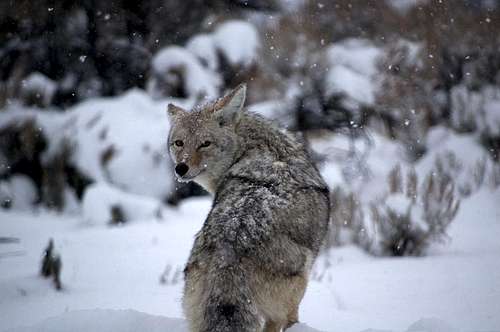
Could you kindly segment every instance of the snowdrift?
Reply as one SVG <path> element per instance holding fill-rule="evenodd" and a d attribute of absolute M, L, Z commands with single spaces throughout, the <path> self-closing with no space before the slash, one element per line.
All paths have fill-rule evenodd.
<path fill-rule="evenodd" d="M 132 332 L 142 331 L 157 332 L 163 332 L 167 331 L 178 332 L 188 332 L 187 325 L 184 319 L 157 316 L 148 314 L 133 310 L 117 310 L 95 309 L 93 310 L 87 310 L 71 311 L 58 316 L 47 319 L 37 324 L 30 326 L 6 330 L 5 332 L 65 332 L 70 330 L 74 332 L 107 332 L 111 331 Z M 408 328 L 405 332 L 452 332 L 457 331 L 441 320 L 433 318 L 428 318 L 417 321 Z M 300 323 L 295 325 L 286 331 L 293 332 L 321 332 L 304 324 Z M 389 331 L 369 329 L 362 332 L 391 332 Z"/>
<path fill-rule="evenodd" d="M 132 332 L 142 331 L 157 332 L 186 332 L 188 331 L 186 322 L 182 319 L 176 318 L 170 318 L 152 315 L 133 310 L 117 310 L 96 309 L 92 310 L 83 310 L 67 312 L 59 316 L 47 319 L 37 324 L 30 326 L 6 330 L 5 332 L 66 332 L 70 330 L 74 332 L 107 332 L 111 331 Z M 304 324 L 297 324 L 287 331 L 292 332 L 321 332 Z"/>

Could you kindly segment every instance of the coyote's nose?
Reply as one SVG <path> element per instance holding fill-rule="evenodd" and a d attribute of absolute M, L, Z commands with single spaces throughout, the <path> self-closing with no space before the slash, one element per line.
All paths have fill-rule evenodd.
<path fill-rule="evenodd" d="M 189 168 L 187 164 L 185 163 L 180 163 L 175 166 L 175 171 L 179 176 L 183 176 L 184 175 L 188 172 Z"/>

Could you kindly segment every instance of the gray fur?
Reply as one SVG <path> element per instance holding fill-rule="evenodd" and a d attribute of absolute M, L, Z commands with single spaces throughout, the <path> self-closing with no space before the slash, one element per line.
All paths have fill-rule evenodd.
<path fill-rule="evenodd" d="M 202 228 L 197 235 L 185 271 L 185 284 L 183 306 L 192 332 L 279 331 L 297 322 L 298 306 L 304 293 L 312 263 L 317 254 L 328 227 L 329 205 L 328 189 L 303 147 L 297 140 L 260 117 L 243 110 L 229 122 L 221 123 L 217 117 L 218 111 L 231 103 L 234 96 L 241 96 L 241 86 L 221 100 L 190 112 L 177 112 L 172 119 L 174 123 L 169 139 L 172 157 L 176 163 L 183 162 L 189 165 L 189 171 L 183 178 L 199 182 L 214 194 L 213 206 Z M 174 145 L 177 139 L 185 142 L 181 148 Z M 201 144 L 210 139 L 210 147 L 200 148 Z"/>

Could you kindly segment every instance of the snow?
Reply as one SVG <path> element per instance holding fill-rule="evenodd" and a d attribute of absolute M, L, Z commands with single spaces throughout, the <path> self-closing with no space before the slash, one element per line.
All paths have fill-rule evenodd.
<path fill-rule="evenodd" d="M 394 194 L 389 196 L 386 200 L 385 202 L 388 208 L 389 208 L 393 211 L 399 215 L 403 216 L 407 214 L 410 210 L 412 206 L 412 201 L 405 194 L 399 193 L 398 194 Z"/>
<path fill-rule="evenodd" d="M 37 94 L 42 100 L 44 105 L 48 105 L 52 99 L 57 88 L 57 84 L 46 76 L 38 72 L 34 72 L 21 81 L 21 86 L 23 93 L 28 94 Z"/>
<path fill-rule="evenodd" d="M 181 270 L 187 258 L 195 233 L 200 227 L 210 207 L 210 198 L 198 198 L 184 201 L 178 209 L 166 208 L 161 218 L 151 218 L 119 227 L 111 227 L 101 224 L 87 225 L 81 216 L 59 215 L 43 211 L 36 213 L 0 212 L 2 236 L 20 238 L 20 243 L 0 246 L 0 265 L 0 320 L 4 329 L 31 326 L 35 327 L 17 331 L 36 331 L 64 329 L 68 322 L 82 322 L 71 326 L 76 329 L 90 326 L 97 331 L 103 330 L 114 324 L 114 330 L 127 331 L 124 324 L 147 326 L 152 330 L 182 322 L 173 318 L 182 318 L 180 303 L 182 285 Z M 497 258 L 500 248 L 497 236 L 500 232 L 500 190 L 493 191 L 483 188 L 464 201 L 449 231 L 450 241 L 434 247 L 429 256 L 414 258 L 374 258 L 351 246 L 332 249 L 319 257 L 300 310 L 300 321 L 320 331 L 360 332 L 369 328 L 386 331 L 434 331 L 440 324 L 452 324 L 457 331 L 496 330 L 500 324 L 496 309 L 500 299 L 500 262 Z M 63 263 L 63 292 L 56 292 L 48 281 L 37 276 L 41 254 L 49 238 L 53 238 Z M 19 256 L 6 256 L 5 252 L 22 252 Z M 426 317 L 436 317 L 440 320 L 427 320 Z M 159 282 L 162 273 L 164 282 Z"/>
<path fill-rule="evenodd" d="M 497 98 L 493 100 L 486 101 L 483 107 L 484 113 L 485 114 L 484 118 L 484 122 L 483 126 L 488 134 L 492 136 L 500 136 L 500 91 Z"/>
<path fill-rule="evenodd" d="M 375 46 L 370 40 L 351 38 L 338 43 L 333 44 L 327 48 L 326 53 L 330 63 L 346 67 L 365 76 L 371 76 L 377 73 L 376 64 L 378 57 L 382 54 L 382 50 Z"/>
<path fill-rule="evenodd" d="M 239 20 L 230 20 L 219 24 L 213 33 L 214 44 L 218 50 L 220 50 L 227 59 L 231 65 L 241 65 L 245 67 L 253 63 L 257 59 L 258 51 L 260 47 L 260 42 L 259 35 L 255 27 L 251 24 L 247 22 Z"/>
<path fill-rule="evenodd" d="M 188 96 L 196 98 L 202 97 L 213 98 L 218 97 L 218 89 L 221 83 L 219 77 L 209 70 L 203 67 L 196 56 L 184 48 L 177 46 L 169 46 L 162 49 L 154 55 L 152 62 L 153 78 L 148 89 L 154 98 L 161 98 L 156 89 L 158 77 L 168 80 L 170 71 L 180 71 L 182 74 L 183 84 Z"/>
<path fill-rule="evenodd" d="M 167 331 L 184 332 L 188 332 L 187 325 L 185 321 L 181 319 L 150 315 L 133 310 L 111 310 L 96 309 L 92 310 L 83 310 L 73 311 L 51 318 L 47 319 L 40 323 L 32 326 L 16 328 L 7 330 L 9 332 L 65 332 L 69 330 L 76 332 L 107 332 L 111 331 L 130 332 L 144 331 L 153 332 L 163 332 Z M 293 332 L 321 332 L 302 324 L 298 324 L 286 331 Z"/>
<path fill-rule="evenodd" d="M 214 71 L 218 69 L 219 64 L 218 61 L 217 52 L 212 35 L 208 34 L 198 34 L 189 39 L 186 45 L 186 49 L 199 58 L 201 62 L 205 64 L 208 68 Z"/>
<path fill-rule="evenodd" d="M 367 136 L 351 139 L 348 135 L 338 134 L 326 135 L 310 139 L 311 148 L 316 153 L 325 158 L 318 169 L 331 189 L 339 186 L 343 188 L 348 187 L 360 193 L 359 197 L 363 202 L 368 203 L 379 198 L 384 197 L 387 193 L 387 176 L 393 167 L 399 164 L 405 165 L 404 148 L 398 143 L 375 133 L 371 133 Z"/>
<path fill-rule="evenodd" d="M 256 61 L 260 47 L 260 38 L 257 30 L 251 23 L 240 20 L 228 20 L 219 24 L 212 33 L 203 33 L 195 35 L 189 39 L 185 46 L 188 51 L 195 56 L 209 69 L 215 73 L 219 69 L 219 53 L 225 57 L 231 66 L 240 66 L 247 67 Z M 162 60 L 153 67 L 164 64 L 165 60 Z"/>
<path fill-rule="evenodd" d="M 22 210 L 30 210 L 36 202 L 37 198 L 36 187 L 32 180 L 26 176 L 20 175 L 14 175 L 7 180 L 0 181 L 0 203 L 2 202 L 9 201 L 11 209 Z"/>
<path fill-rule="evenodd" d="M 416 171 L 422 177 L 430 173 L 436 171 L 436 162 L 440 163 L 444 168 L 452 177 L 461 193 L 467 195 L 471 192 L 477 190 L 482 183 L 478 183 L 476 179 L 480 175 L 483 164 L 484 169 L 485 181 L 487 182 L 492 175 L 494 167 L 498 168 L 500 166 L 494 162 L 486 150 L 479 148 L 478 138 L 473 134 L 458 134 L 451 130 L 443 127 L 435 127 L 429 131 L 427 138 L 427 144 L 429 151 L 416 165 Z"/>
<path fill-rule="evenodd" d="M 473 129 L 477 128 L 482 133 L 492 136 L 496 136 L 500 135 L 500 89 L 493 86 L 487 86 L 478 91 L 471 90 L 466 85 L 462 84 L 456 86 L 451 89 L 451 95 L 450 118 L 453 127 L 459 129 Z"/>
<path fill-rule="evenodd" d="M 104 332 L 115 331 L 128 332 L 147 331 L 152 332 L 179 331 L 177 332 L 188 331 L 183 320 L 150 315 L 133 310 L 111 310 L 95 309 L 93 310 L 81 310 L 68 312 L 56 317 L 50 318 L 34 326 L 17 328 L 9 330 L 11 332 L 32 332 L 36 331 L 43 332 L 65 332 L 70 330 L 74 332 Z"/>
<path fill-rule="evenodd" d="M 132 220 L 148 219 L 161 218 L 162 212 L 162 206 L 160 201 L 146 196 L 142 196 L 128 193 L 112 187 L 105 183 L 97 183 L 88 187 L 84 194 L 82 201 L 82 207 L 83 219 L 87 222 L 93 224 L 103 224 L 110 223 L 112 216 L 111 212 L 114 208 L 118 208 L 123 212 L 124 222 L 128 222 Z"/>
<path fill-rule="evenodd" d="M 120 96 L 109 98 L 93 98 L 78 104 L 62 112 L 47 110 L 42 112 L 14 105 L 0 114 L 0 128 L 4 128 L 12 123 L 34 120 L 49 140 L 48 148 L 43 153 L 43 159 L 48 160 L 63 150 L 63 146 L 70 148 L 70 159 L 80 172 L 95 181 L 106 182 L 129 192 L 163 199 L 171 193 L 174 181 L 171 162 L 167 155 L 166 145 L 169 126 L 166 110 L 168 102 L 173 102 L 182 107 L 190 107 L 189 101 L 172 99 L 154 100 L 142 90 L 133 89 Z"/>
<path fill-rule="evenodd" d="M 347 102 L 350 108 L 354 107 L 358 104 L 371 105 L 375 102 L 375 92 L 376 86 L 374 77 L 377 72 L 377 62 L 383 53 L 381 49 L 375 46 L 368 40 L 351 38 L 331 45 L 326 49 L 325 54 L 328 70 L 325 79 L 325 95 L 328 97 L 334 95 L 343 95 L 349 98 Z"/>
<path fill-rule="evenodd" d="M 292 125 L 295 121 L 294 116 L 287 104 L 285 100 L 271 100 L 253 104 L 248 106 L 249 111 L 260 115 L 277 123 L 286 128 Z"/>
<path fill-rule="evenodd" d="M 416 6 L 425 4 L 429 0 L 386 0 L 386 2 L 401 14 L 404 15 L 409 12 L 412 8 L 416 7 Z"/>
<path fill-rule="evenodd" d="M 374 87 L 369 77 L 368 77 L 349 68 L 342 66 L 333 66 L 329 71 L 326 77 L 326 93 L 328 96 L 335 95 L 343 95 L 352 98 L 356 103 L 370 105 L 374 103 Z"/>
<path fill-rule="evenodd" d="M 68 111 L 68 122 L 65 135 L 76 151 L 73 156 L 73 161 L 84 174 L 97 181 L 108 182 L 129 192 L 162 198 L 168 195 L 173 188 L 172 168 L 167 153 L 166 145 L 169 125 L 166 113 L 167 101 L 153 101 L 145 92 L 138 90 L 131 90 L 118 98 L 97 98 L 79 104 Z M 108 162 L 103 162 L 105 152 L 113 154 Z"/>

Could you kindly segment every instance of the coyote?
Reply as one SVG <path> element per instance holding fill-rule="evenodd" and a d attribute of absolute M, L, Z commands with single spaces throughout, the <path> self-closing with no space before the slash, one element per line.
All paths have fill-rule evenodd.
<path fill-rule="evenodd" d="M 184 272 L 185 280 L 183 307 L 191 332 L 277 332 L 285 329 L 298 321 L 298 307 L 306 288 L 311 267 L 327 230 L 329 214 L 329 192 L 318 171 L 310 160 L 304 146 L 291 134 L 277 128 L 268 121 L 243 109 L 246 93 L 246 85 L 240 85 L 224 97 L 190 111 L 168 104 L 168 114 L 172 125 L 169 135 L 169 150 L 175 165 L 176 177 L 181 181 L 195 181 L 214 195 L 213 205 L 202 228 L 197 234 Z"/>

